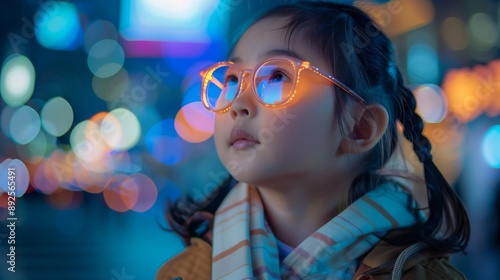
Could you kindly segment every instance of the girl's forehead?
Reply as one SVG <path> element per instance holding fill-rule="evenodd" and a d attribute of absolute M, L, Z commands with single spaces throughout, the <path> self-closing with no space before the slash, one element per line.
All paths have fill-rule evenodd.
<path fill-rule="evenodd" d="M 275 49 L 281 49 L 288 46 L 287 45 L 286 31 L 282 27 L 284 23 L 283 20 L 275 19 L 270 19 L 266 20 L 262 20 L 254 24 L 248 29 L 243 34 L 236 45 L 230 57 L 231 58 L 237 57 L 246 63 L 254 62 L 264 54 L 270 50 Z"/>
<path fill-rule="evenodd" d="M 254 65 L 266 58 L 282 51 L 288 51 L 303 60 L 309 61 L 319 67 L 326 67 L 325 60 L 319 53 L 316 47 L 311 45 L 310 40 L 307 40 L 303 30 L 296 30 L 289 39 L 287 28 L 283 28 L 289 21 L 285 18 L 271 18 L 261 20 L 254 24 L 247 30 L 242 35 L 229 57 L 232 61 L 235 59 L 241 63 L 247 65 Z"/>

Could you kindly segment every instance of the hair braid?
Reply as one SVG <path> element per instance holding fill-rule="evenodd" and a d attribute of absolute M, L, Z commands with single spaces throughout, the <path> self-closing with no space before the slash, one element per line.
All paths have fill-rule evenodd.
<path fill-rule="evenodd" d="M 403 134 L 413 145 L 413 149 L 419 159 L 423 164 L 429 204 L 430 213 L 428 218 L 424 223 L 419 233 L 425 242 L 438 249 L 452 252 L 463 251 L 467 246 L 470 235 L 470 226 L 467 214 L 465 208 L 456 194 L 435 165 L 432 159 L 431 148 L 431 144 L 427 137 L 422 134 L 424 124 L 421 117 L 416 112 L 416 101 L 412 93 L 404 84 L 399 70 L 397 70 L 397 87 L 396 94 L 393 98 L 395 103 L 395 110 L 397 118 L 403 125 Z M 448 221 L 448 223 L 443 224 L 443 221 Z M 453 213 L 450 210 L 455 209 Z"/>

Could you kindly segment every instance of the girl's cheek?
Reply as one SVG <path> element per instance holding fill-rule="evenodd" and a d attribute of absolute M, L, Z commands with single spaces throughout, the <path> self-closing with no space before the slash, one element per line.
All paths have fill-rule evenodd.
<path fill-rule="evenodd" d="M 223 121 L 222 117 L 221 119 L 221 114 L 217 113 L 216 114 L 214 120 L 214 133 L 219 130 L 222 125 Z"/>
<path fill-rule="evenodd" d="M 217 114 L 215 115 L 214 124 L 214 139 L 216 142 L 220 140 L 218 139 L 221 139 L 223 134 L 225 133 L 225 128 L 230 127 L 227 125 L 227 121 L 224 117 L 223 114 Z"/>

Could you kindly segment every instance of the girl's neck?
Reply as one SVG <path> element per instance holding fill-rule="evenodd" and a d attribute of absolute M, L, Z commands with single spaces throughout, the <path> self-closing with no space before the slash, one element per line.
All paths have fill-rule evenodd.
<path fill-rule="evenodd" d="M 263 202 L 266 218 L 275 236 L 282 242 L 293 247 L 297 246 L 305 239 L 338 214 L 339 205 L 346 196 L 343 190 L 348 190 L 349 187 L 334 181 L 330 181 L 322 184 L 315 182 L 305 183 L 305 182 L 289 184 L 278 188 L 267 186 L 258 186 L 257 188 Z"/>

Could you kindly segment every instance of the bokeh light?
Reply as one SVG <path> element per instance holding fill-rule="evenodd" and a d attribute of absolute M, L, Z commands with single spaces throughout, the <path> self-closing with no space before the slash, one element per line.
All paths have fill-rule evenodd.
<path fill-rule="evenodd" d="M 16 197 L 20 197 L 24 195 L 29 185 L 30 177 L 28 170 L 26 166 L 23 162 L 18 159 L 5 159 L 0 165 L 0 190 L 1 190 L 7 193 L 14 193 Z"/>
<path fill-rule="evenodd" d="M 137 201 L 139 196 L 138 186 L 136 184 L 134 180 L 127 176 L 122 174 L 117 174 L 111 178 L 106 185 L 103 193 L 104 199 L 107 205 L 112 209 L 118 212 L 125 212 L 133 208 Z"/>
<path fill-rule="evenodd" d="M 472 40 L 472 46 L 479 50 L 485 51 L 491 49 L 495 44 L 498 39 L 498 28 L 495 23 L 490 16 L 484 13 L 474 13 L 470 18 L 468 22 L 468 34 Z"/>
<path fill-rule="evenodd" d="M 62 188 L 70 190 L 79 190 L 75 182 L 75 168 L 74 168 L 77 164 L 76 157 L 72 151 L 65 151 L 61 149 L 56 149 L 43 162 L 44 166 L 43 170 L 44 174 L 48 178 L 49 182 L 48 193 L 51 193 L 56 190 Z M 41 187 L 45 189 L 45 186 Z"/>
<path fill-rule="evenodd" d="M 443 40 L 449 49 L 456 51 L 465 49 L 468 45 L 467 27 L 465 23 L 462 19 L 455 17 L 447 17 L 443 22 L 441 28 L 441 36 Z"/>
<path fill-rule="evenodd" d="M 449 111 L 454 113 L 463 123 L 468 122 L 476 118 L 480 115 L 485 112 L 490 116 L 497 116 L 500 112 L 500 100 L 498 96 L 500 92 L 500 60 L 495 60 L 485 65 L 476 65 L 472 68 L 467 67 L 459 69 L 451 69 L 445 75 L 442 84 L 442 88 L 446 95 L 448 101 Z"/>
<path fill-rule="evenodd" d="M 194 20 L 199 16 L 204 14 L 209 8 L 213 8 L 218 5 L 217 1 L 210 0 L 206 1 L 193 0 L 179 1 L 175 1 L 167 2 L 159 0 L 144 0 L 142 1 L 136 1 L 138 2 L 142 2 L 143 8 L 147 15 L 152 15 L 158 17 L 163 17 L 168 20 L 171 20 L 175 22 L 182 22 L 186 21 L 190 22 Z"/>
<path fill-rule="evenodd" d="M 437 83 L 439 76 L 439 59 L 436 50 L 428 44 L 419 43 L 421 44 L 416 44 L 411 47 L 408 52 L 408 75 L 411 82 L 419 84 L 426 83 Z"/>
<path fill-rule="evenodd" d="M 84 42 L 84 48 L 87 53 L 89 52 L 93 45 L 99 41 L 107 39 L 114 40 L 114 41 L 118 40 L 118 33 L 115 25 L 111 22 L 104 20 L 96 20 L 87 26 L 85 31 Z"/>
<path fill-rule="evenodd" d="M 392 37 L 400 35 L 428 24 L 433 21 L 435 13 L 435 9 L 433 2 L 429 0 L 409 1 L 372 1 L 356 0 L 354 4 L 362 9 L 370 15 L 383 30 L 387 34 Z"/>
<path fill-rule="evenodd" d="M 57 50 L 75 50 L 81 45 L 82 37 L 82 32 L 77 9 L 73 3 L 58 1 L 52 1 L 55 8 L 49 11 L 45 9 L 40 8 L 35 15 L 35 34 L 38 41 L 41 45 L 47 48 Z"/>
<path fill-rule="evenodd" d="M 9 107 L 7 106 L 2 109 L 0 116 L 1 128 L 3 132 L 7 137 L 11 137 L 10 128 L 10 124 L 12 117 L 16 111 L 16 109 L 11 107 Z"/>
<path fill-rule="evenodd" d="M 25 145 L 16 145 L 17 152 L 21 159 L 32 164 L 36 164 L 40 162 L 44 157 L 48 149 L 49 145 L 48 140 L 43 130 L 40 130 L 38 134 L 32 141 Z"/>
<path fill-rule="evenodd" d="M 183 144 L 181 139 L 175 130 L 174 119 L 167 119 L 160 122 L 155 125 L 147 132 L 146 137 L 146 142 L 148 150 L 155 159 L 165 164 L 169 165 L 173 165 L 178 163 L 182 160 L 183 156 Z"/>
<path fill-rule="evenodd" d="M 81 189 L 76 180 L 76 167 L 87 162 L 82 162 L 76 155 L 72 150 L 57 153 L 52 153 L 51 158 L 53 162 L 53 167 L 57 173 L 58 171 L 59 177 L 60 187 L 72 191 L 80 191 Z M 95 168 L 102 168 L 100 164 L 95 164 Z M 103 168 L 103 172 L 107 172 L 107 169 Z"/>
<path fill-rule="evenodd" d="M 447 111 L 447 103 L 446 98 L 443 92 L 440 87 L 432 84 L 426 84 L 418 87 L 413 91 L 417 102 L 417 110 L 420 115 L 424 121 L 428 122 L 435 123 L 441 122 L 446 115 Z"/>
<path fill-rule="evenodd" d="M 93 172 L 102 173 L 112 172 L 113 168 L 111 164 L 111 149 L 104 139 L 104 136 L 102 135 L 99 122 L 94 121 L 97 116 L 107 115 L 103 112 L 97 114 L 90 120 L 84 121 L 75 126 L 70 136 L 70 141 L 72 148 L 72 152 L 77 157 L 76 161 L 86 169 Z M 93 181 L 88 184 L 84 184 L 85 186 L 92 185 Z M 82 188 L 82 184 L 77 184 Z M 77 173 L 74 177 L 78 178 Z M 85 174 L 85 171 L 79 174 Z"/>
<path fill-rule="evenodd" d="M 70 135 L 70 141 L 72 149 L 77 156 L 82 160 L 88 162 L 92 162 L 94 163 L 101 160 L 103 153 L 107 152 L 107 145 L 101 133 L 99 125 L 93 121 L 87 120 L 81 122 L 74 127 Z"/>
<path fill-rule="evenodd" d="M 488 80 L 487 86 L 488 86 L 487 90 L 491 92 L 490 105 L 486 112 L 488 116 L 493 117 L 500 115 L 500 98 L 498 98 L 500 95 L 500 60 L 494 60 L 489 62 L 487 66 L 491 70 L 487 72 L 488 76 L 486 78 L 487 82 Z M 495 95 L 497 98 L 494 98 Z"/>
<path fill-rule="evenodd" d="M 474 73 L 469 69 L 454 69 L 447 72 L 443 80 L 442 87 L 446 93 L 449 104 L 449 110 L 454 113 L 464 122 L 472 120 L 480 114 L 480 109 L 477 100 L 473 95 L 477 88 L 477 84 Z"/>
<path fill-rule="evenodd" d="M 112 177 L 112 173 L 105 170 L 101 172 L 89 169 L 85 165 L 81 164 L 74 167 L 75 179 L 76 183 L 80 189 L 85 191 L 89 193 L 97 194 L 103 192 L 109 179 Z"/>
<path fill-rule="evenodd" d="M 41 113 L 41 120 L 43 128 L 49 133 L 57 137 L 65 134 L 70 128 L 73 123 L 74 116 L 72 108 L 68 101 L 61 97 L 56 97 L 49 100 L 43 107 Z"/>
<path fill-rule="evenodd" d="M 47 194 L 53 193 L 55 191 L 59 188 L 60 184 L 58 177 L 60 175 L 56 174 L 52 160 L 46 159 L 41 162 L 37 169 L 35 173 L 33 185 L 35 189 L 42 193 Z"/>
<path fill-rule="evenodd" d="M 121 151 L 123 152 L 116 152 L 112 153 L 110 160 L 114 170 L 118 172 L 132 173 L 141 171 L 142 167 L 142 161 L 137 157 L 132 157 L 130 153 L 125 151 Z"/>
<path fill-rule="evenodd" d="M 213 10 L 217 8 L 220 0 L 214 0 L 200 1 L 196 0 L 176 1 L 138 0 L 132 2 L 126 1 L 122 1 L 120 15 L 120 34 L 127 40 L 167 41 L 190 42 L 198 42 L 207 40 L 207 34 L 203 27 L 206 26 Z"/>
<path fill-rule="evenodd" d="M 121 128 L 120 125 L 119 120 L 115 117 L 109 114 L 109 112 L 102 111 L 102 112 L 97 113 L 88 120 L 92 123 L 91 125 L 93 129 L 92 130 L 86 129 L 86 137 L 91 138 L 94 145 L 98 146 L 101 152 L 112 152 L 112 147 L 107 143 L 110 139 L 105 139 L 110 137 L 114 133 L 118 133 L 112 127 L 108 127 L 112 122 L 115 127 Z M 118 138 L 121 138 L 121 132 L 120 130 Z"/>
<path fill-rule="evenodd" d="M 178 112 L 175 119 L 175 128 L 180 137 L 181 137 L 188 142 L 197 143 L 205 141 L 211 137 L 213 133 L 214 118 L 214 114 L 206 109 L 201 102 L 192 102 L 182 107 Z"/>
<path fill-rule="evenodd" d="M 488 129 L 485 135 L 482 145 L 482 153 L 485 160 L 488 165 L 493 168 L 500 168 L 500 125 L 495 125 Z"/>
<path fill-rule="evenodd" d="M 144 212 L 150 209 L 155 203 L 158 196 L 158 191 L 156 186 L 154 182 L 150 178 L 143 174 L 139 173 L 135 173 L 129 176 L 134 182 L 137 187 L 138 185 L 138 196 L 137 200 L 135 204 L 131 209 L 137 212 Z"/>
<path fill-rule="evenodd" d="M 33 65 L 29 59 L 25 56 L 16 54 L 8 57 L 5 61 L 2 67 L 0 79 L 0 89 L 2 98 L 9 106 L 16 107 L 22 105 L 29 100 L 33 93 L 35 82 L 35 70 Z"/>
<path fill-rule="evenodd" d="M 115 75 L 105 78 L 101 78 L 97 76 L 93 76 L 92 85 L 94 91 L 99 98 L 105 101 L 113 101 L 123 96 L 127 90 L 129 85 L 129 76 L 127 70 L 122 67 Z"/>
<path fill-rule="evenodd" d="M 28 106 L 20 106 L 14 113 L 10 121 L 9 127 L 10 135 L 13 140 L 19 144 L 27 144 L 35 138 L 39 132 L 41 127 L 41 121 L 39 116 L 37 112 L 32 108 Z"/>
<path fill-rule="evenodd" d="M 107 78 L 112 76 L 116 74 L 123 66 L 125 59 L 124 51 L 117 41 L 112 40 L 108 39 L 104 39 L 94 44 L 89 51 L 88 56 L 87 63 L 90 70 L 94 75 L 100 78 Z"/>
<path fill-rule="evenodd" d="M 119 108 L 110 112 L 103 120 L 101 126 L 102 135 L 105 135 L 104 139 L 109 146 L 118 151 L 128 150 L 137 144 L 141 134 L 141 126 L 136 116 L 130 111 L 124 108 Z"/>

